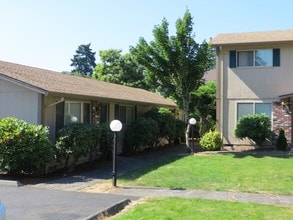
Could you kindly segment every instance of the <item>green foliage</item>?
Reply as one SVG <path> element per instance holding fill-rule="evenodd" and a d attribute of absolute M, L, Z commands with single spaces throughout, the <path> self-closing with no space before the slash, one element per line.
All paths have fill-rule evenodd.
<path fill-rule="evenodd" d="M 182 140 L 183 142 L 185 139 L 185 129 L 186 125 L 184 121 L 178 119 L 174 119 L 175 121 L 175 130 L 174 143 L 176 144 L 180 144 Z"/>
<path fill-rule="evenodd" d="M 165 137 L 171 140 L 173 140 L 175 135 L 175 126 L 176 126 L 173 114 L 169 109 L 165 108 L 154 108 L 152 109 L 144 115 L 144 117 L 153 119 L 158 124 L 159 130 L 158 137 Z"/>
<path fill-rule="evenodd" d="M 115 83 L 138 88 L 148 89 L 145 78 L 144 73 L 144 68 L 136 62 L 131 54 L 121 55 L 121 50 L 110 49 L 108 50 L 100 51 L 100 59 L 102 62 L 95 67 L 94 72 L 92 76 L 97 79 L 103 81 Z"/>
<path fill-rule="evenodd" d="M 236 137 L 241 139 L 246 138 L 248 138 L 254 141 L 257 145 L 261 145 L 265 140 L 271 138 L 271 134 L 272 134 L 270 129 L 271 127 L 271 122 L 269 118 L 264 114 L 255 114 L 251 115 L 247 115 L 240 118 L 237 124 L 235 131 L 235 135 Z"/>
<path fill-rule="evenodd" d="M 77 123 L 73 123 L 67 125 L 60 130 L 59 137 L 56 142 L 56 147 L 58 151 L 59 155 L 64 155 L 62 156 L 66 158 L 65 169 L 68 165 L 69 157 L 72 155 L 74 159 L 71 165 L 70 170 L 71 172 L 75 167 L 79 158 L 82 156 L 86 156 L 90 153 L 93 148 L 97 148 L 99 144 L 100 140 L 100 129 L 99 125 L 89 124 Z"/>
<path fill-rule="evenodd" d="M 100 124 L 101 133 L 100 138 L 100 150 L 102 154 L 102 159 L 106 160 L 112 158 L 112 154 L 113 140 L 113 133 L 110 128 L 108 123 L 104 123 Z"/>
<path fill-rule="evenodd" d="M 283 129 L 280 129 L 279 131 L 279 135 L 277 139 L 276 146 L 278 150 L 286 150 L 287 148 L 287 140 L 285 136 L 285 133 Z"/>
<path fill-rule="evenodd" d="M 141 148 L 139 147 L 151 148 L 155 145 L 158 140 L 158 136 L 159 130 L 158 124 L 152 119 L 146 119 L 145 117 L 141 117 L 136 120 L 132 122 L 128 125 L 124 135 L 123 143 L 123 147 L 122 150 L 124 154 L 132 154 L 139 150 Z"/>
<path fill-rule="evenodd" d="M 168 23 L 166 19 L 163 19 L 161 25 L 156 25 L 153 31 L 154 40 L 149 43 L 148 44 L 144 38 L 140 38 L 138 44 L 130 50 L 140 65 L 141 64 L 146 70 L 147 78 L 152 86 L 160 91 L 165 96 L 174 98 L 181 109 L 183 109 L 186 121 L 187 121 L 189 111 L 189 107 L 191 99 L 190 93 L 201 85 L 203 76 L 206 71 L 210 69 L 214 62 L 214 58 L 211 46 L 205 42 L 199 44 L 195 41 L 193 31 L 193 24 L 192 17 L 188 9 L 184 15 L 183 19 L 178 19 L 176 23 L 176 36 L 169 36 Z"/>
<path fill-rule="evenodd" d="M 42 174 L 45 170 L 46 164 L 53 155 L 54 151 L 52 146 L 48 138 L 48 128 L 40 125 L 31 125 L 24 121 L 9 117 L 0 120 L 0 169 L 9 173 L 16 174 L 22 174 L 37 175 Z"/>
<path fill-rule="evenodd" d="M 210 131 L 206 133 L 205 133 L 201 139 L 200 140 L 200 145 L 203 150 L 212 151 L 222 150 L 220 149 L 223 147 L 223 143 L 220 135 L 219 132 L 215 131 Z"/>
<path fill-rule="evenodd" d="M 91 44 L 90 43 L 86 45 L 79 45 L 77 51 L 76 49 L 76 53 L 71 60 L 71 66 L 72 66 L 76 69 L 72 70 L 72 72 L 76 72 L 82 74 L 80 75 L 85 76 L 92 75 L 94 67 L 96 66 L 95 61 L 95 52 L 92 52 L 92 50 L 90 47 Z"/>
<path fill-rule="evenodd" d="M 214 81 L 210 81 L 205 84 L 201 85 L 198 89 L 191 93 L 192 96 L 190 108 L 196 118 L 199 118 L 198 123 L 200 136 L 209 131 L 214 129 L 216 122 L 216 84 Z"/>
<path fill-rule="evenodd" d="M 123 146 L 123 153 L 129 154 L 134 152 L 140 149 L 140 147 L 147 148 L 151 148 L 156 147 L 159 143 L 160 138 L 167 138 L 170 144 L 171 144 L 176 140 L 178 144 L 180 138 L 184 137 L 185 123 L 182 121 L 174 118 L 173 113 L 169 109 L 163 108 L 153 108 L 138 119 L 129 124 L 125 132 Z"/>

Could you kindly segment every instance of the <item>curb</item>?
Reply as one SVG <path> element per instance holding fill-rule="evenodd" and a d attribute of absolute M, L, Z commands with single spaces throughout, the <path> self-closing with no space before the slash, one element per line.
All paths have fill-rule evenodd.
<path fill-rule="evenodd" d="M 20 181 L 5 180 L 0 180 L 0 186 L 3 185 L 1 186 L 5 186 L 18 187 L 22 186 L 24 185 L 19 182 Z"/>
<path fill-rule="evenodd" d="M 125 199 L 104 210 L 100 212 L 94 214 L 86 218 L 85 220 L 95 220 L 104 219 L 105 217 L 109 217 L 114 215 L 118 213 L 124 209 L 131 201 L 130 199 Z"/>

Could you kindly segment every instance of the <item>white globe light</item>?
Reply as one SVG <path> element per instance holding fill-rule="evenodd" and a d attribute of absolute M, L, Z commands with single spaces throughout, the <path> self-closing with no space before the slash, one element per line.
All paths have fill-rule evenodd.
<path fill-rule="evenodd" d="M 79 120 L 78 119 L 76 116 L 72 116 L 71 118 L 71 122 L 74 123 L 75 123 Z"/>
<path fill-rule="evenodd" d="M 115 120 L 111 121 L 110 125 L 110 129 L 114 132 L 118 132 L 121 131 L 122 127 L 122 123 L 118 120 Z"/>
<path fill-rule="evenodd" d="M 194 118 L 190 118 L 189 121 L 190 126 L 191 125 L 195 125 L 196 123 L 196 119 Z"/>

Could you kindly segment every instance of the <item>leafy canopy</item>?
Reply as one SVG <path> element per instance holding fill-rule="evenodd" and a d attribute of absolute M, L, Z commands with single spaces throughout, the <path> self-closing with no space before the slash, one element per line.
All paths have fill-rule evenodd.
<path fill-rule="evenodd" d="M 176 23 L 176 36 L 169 36 L 168 25 L 167 19 L 163 19 L 161 25 L 155 26 L 153 32 L 154 40 L 149 43 L 148 44 L 144 38 L 140 38 L 138 44 L 134 47 L 130 48 L 131 53 L 134 55 L 139 64 L 143 65 L 146 69 L 148 82 L 161 92 L 165 96 L 174 98 L 179 106 L 183 109 L 186 121 L 187 120 L 191 98 L 191 92 L 198 88 L 198 86 L 202 84 L 202 78 L 204 74 L 213 64 L 213 55 L 211 47 L 204 41 L 202 44 L 198 44 L 194 39 L 192 17 L 188 9 L 184 15 L 183 19 L 178 19 Z"/>
<path fill-rule="evenodd" d="M 95 52 L 92 52 L 92 50 L 90 47 L 91 44 L 90 43 L 86 45 L 79 45 L 77 51 L 76 49 L 76 53 L 71 60 L 71 67 L 72 65 L 75 69 L 72 70 L 72 72 L 76 72 L 84 76 L 92 75 L 94 67 L 96 66 L 95 59 Z"/>
<path fill-rule="evenodd" d="M 131 54 L 121 55 L 122 50 L 110 49 L 109 50 L 99 51 L 100 59 L 102 62 L 95 67 L 94 72 L 92 76 L 97 79 L 108 82 L 134 87 L 147 89 L 148 88 L 145 81 L 144 71 L 143 67 L 136 62 Z"/>

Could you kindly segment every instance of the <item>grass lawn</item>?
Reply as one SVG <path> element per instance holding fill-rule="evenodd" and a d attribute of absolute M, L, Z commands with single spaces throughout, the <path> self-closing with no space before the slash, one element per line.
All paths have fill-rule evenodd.
<path fill-rule="evenodd" d="M 150 219 L 182 219 L 186 220 L 191 219 L 263 219 L 280 219 L 284 220 L 288 219 L 292 219 L 293 213 L 293 207 L 283 207 L 268 205 L 262 205 L 251 203 L 246 203 L 232 202 L 197 199 L 168 198 L 151 198 L 140 204 L 134 206 L 128 210 L 111 218 L 117 220 L 129 220 L 133 219 L 137 220 Z"/>
<path fill-rule="evenodd" d="M 134 172 L 133 171 L 119 177 L 119 185 L 126 185 L 149 186 L 170 188 L 197 189 L 219 191 L 230 191 L 279 194 L 286 195 L 293 195 L 293 156 L 279 156 L 275 155 L 267 156 L 260 154 L 230 153 L 220 154 L 197 155 L 167 158 L 157 163 L 145 167 Z"/>

